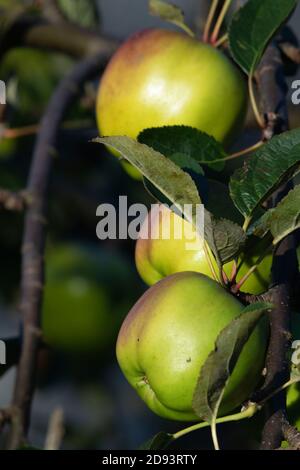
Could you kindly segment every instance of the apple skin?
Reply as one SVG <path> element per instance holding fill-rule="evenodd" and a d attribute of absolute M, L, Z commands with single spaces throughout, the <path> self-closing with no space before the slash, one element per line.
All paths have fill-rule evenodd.
<path fill-rule="evenodd" d="M 295 426 L 300 432 L 300 384 L 299 382 L 297 383 L 292 385 L 289 389 L 287 393 L 287 408 L 288 416 L 292 425 Z"/>
<path fill-rule="evenodd" d="M 202 239 L 198 238 L 198 246 L 196 250 L 188 250 L 185 244 L 194 239 L 196 233 L 192 225 L 173 212 L 165 206 L 161 205 L 152 208 L 141 229 L 140 236 L 136 244 L 135 255 L 136 267 L 141 277 L 147 285 L 152 285 L 161 279 L 176 272 L 189 271 L 200 272 L 212 278 L 212 275 L 204 252 Z M 244 292 L 248 292 L 256 295 L 265 291 L 268 287 L 271 280 L 271 275 L 272 255 L 267 255 L 258 268 L 248 279 L 243 285 L 241 289 Z M 248 256 L 245 260 L 237 276 L 237 280 L 241 279 L 255 262 L 258 257 L 252 256 Z M 227 275 L 230 278 L 233 263 L 229 262 L 223 267 Z M 184 237 L 175 240 L 175 234 L 177 229 L 182 226 Z M 145 239 L 141 236 L 147 228 L 150 232 L 150 226 L 151 230 L 152 238 Z M 218 271 L 217 265 L 214 259 L 213 255 L 211 255 L 216 271 Z M 170 227 L 170 239 L 166 239 Z M 168 218 L 170 222 L 168 225 Z"/>
<path fill-rule="evenodd" d="M 99 88 L 96 108 L 97 120 L 100 133 L 105 136 L 124 135 L 134 138 L 145 128 L 158 127 L 169 125 L 187 125 L 208 133 L 227 146 L 231 143 L 242 128 L 247 106 L 247 92 L 245 82 L 240 72 L 226 56 L 215 48 L 179 32 L 157 29 L 149 29 L 138 33 L 129 38 L 115 53 L 109 63 L 102 77 Z M 132 167 L 129 172 L 134 176 L 139 173 Z M 126 169 L 131 168 L 127 163 Z"/>
<path fill-rule="evenodd" d="M 116 349 L 118 362 L 126 378 L 152 411 L 165 418 L 183 421 L 199 420 L 192 409 L 192 399 L 200 369 L 209 354 L 214 348 L 215 340 L 222 329 L 241 313 L 243 305 L 216 282 L 201 274 L 190 272 L 181 272 L 165 278 L 147 290 L 131 310 L 124 321 L 119 334 Z M 256 328 L 244 347 L 228 384 L 219 414 L 226 414 L 238 406 L 249 397 L 259 380 L 264 362 L 266 338 L 265 322 L 261 322 Z"/>
<path fill-rule="evenodd" d="M 288 416 L 292 425 L 298 428 L 300 432 L 300 382 L 290 386 L 287 392 L 287 408 Z M 292 326 L 293 340 L 300 340 L 300 314 L 295 312 L 292 316 Z"/>
<path fill-rule="evenodd" d="M 77 243 L 62 243 L 51 246 L 46 252 L 46 282 L 44 292 L 42 319 L 42 328 L 45 342 L 54 349 L 72 355 L 89 355 L 105 351 L 109 347 L 113 345 L 116 340 L 119 329 L 130 304 L 131 296 L 128 284 L 133 278 L 125 260 L 117 255 L 105 253 L 96 246 L 85 245 Z M 120 294 L 116 297 L 115 291 Z"/>

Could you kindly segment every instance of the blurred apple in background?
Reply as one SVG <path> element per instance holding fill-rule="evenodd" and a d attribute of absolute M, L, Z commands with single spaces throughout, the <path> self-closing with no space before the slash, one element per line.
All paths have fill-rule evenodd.
<path fill-rule="evenodd" d="M 93 353 L 97 351 L 104 351 L 106 347 L 112 346 L 121 323 L 134 297 L 132 286 L 136 285 L 136 279 L 129 263 L 120 254 L 102 249 L 97 245 L 86 245 L 74 243 L 65 243 L 48 247 L 46 258 L 46 281 L 44 297 L 42 324 L 45 341 L 54 348 L 69 353 Z"/>

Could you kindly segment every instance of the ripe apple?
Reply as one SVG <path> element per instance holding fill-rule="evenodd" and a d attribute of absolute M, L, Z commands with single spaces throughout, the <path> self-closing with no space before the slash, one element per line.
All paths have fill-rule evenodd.
<path fill-rule="evenodd" d="M 159 206 L 153 206 L 141 229 L 140 236 L 136 244 L 135 258 L 137 269 L 141 277 L 148 285 L 152 285 L 164 277 L 177 272 L 186 271 L 200 272 L 212 278 L 212 276 L 203 247 L 203 241 L 197 234 L 193 226 L 187 221 L 183 219 L 165 206 L 161 205 Z M 272 255 L 267 255 L 258 268 L 248 279 L 243 285 L 241 291 L 248 292 L 254 294 L 258 294 L 263 292 L 267 289 L 270 282 L 271 273 Z M 253 255 L 249 255 L 244 258 L 244 262 L 238 273 L 237 280 L 238 282 L 256 262 L 257 256 Z M 232 270 L 233 262 L 229 262 L 223 267 L 229 278 Z M 194 242 L 194 250 L 189 250 L 187 244 Z M 217 265 L 212 254 L 210 255 L 217 272 L 218 270 Z M 142 237 L 147 234 L 147 229 L 151 237 L 145 238 Z M 181 233 L 184 235 L 179 238 L 175 238 Z"/>
<path fill-rule="evenodd" d="M 131 300 L 129 283 L 132 278 L 132 274 L 125 260 L 118 255 L 104 253 L 97 247 L 82 245 L 74 243 L 63 243 L 52 247 L 47 251 L 46 262 L 46 283 L 45 288 L 42 321 L 42 325 L 45 341 L 54 348 L 70 354 L 85 354 L 104 351 L 107 347 L 113 344 L 116 339 L 118 331 Z M 119 295 L 114 294 L 117 290 Z"/>
<path fill-rule="evenodd" d="M 99 87 L 96 110 L 98 125 L 101 134 L 105 136 L 118 135 L 126 135 L 135 139 L 143 129 L 168 125 L 187 125 L 208 133 L 226 145 L 230 144 L 242 127 L 246 110 L 247 96 L 244 80 L 239 71 L 225 55 L 215 48 L 179 32 L 157 29 L 150 29 L 138 33 L 128 39 L 116 52 L 107 66 Z M 137 175 L 137 171 L 131 167 L 130 174 Z"/>
<path fill-rule="evenodd" d="M 122 325 L 117 342 L 117 358 L 120 366 L 129 383 L 133 386 L 152 411 L 165 418 L 184 421 L 198 420 L 192 408 L 192 399 L 200 369 L 209 354 L 214 348 L 215 341 L 221 330 L 240 314 L 243 308 L 242 304 L 217 283 L 202 274 L 191 272 L 181 272 L 167 277 L 148 289 L 131 310 Z M 249 397 L 259 380 L 264 361 L 266 340 L 266 330 L 264 322 L 261 322 L 254 331 L 242 351 L 225 392 L 220 414 L 225 414 L 237 407 Z"/>

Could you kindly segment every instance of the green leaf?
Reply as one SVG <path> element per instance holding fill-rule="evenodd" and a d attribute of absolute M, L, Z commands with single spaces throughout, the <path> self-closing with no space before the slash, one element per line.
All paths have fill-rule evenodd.
<path fill-rule="evenodd" d="M 185 31 L 189 35 L 193 37 L 194 35 L 193 31 L 187 26 L 185 22 L 184 15 L 181 9 L 175 5 L 159 0 L 149 0 L 149 11 L 152 15 L 160 17 L 161 19 L 176 25 Z"/>
<path fill-rule="evenodd" d="M 253 235 L 263 239 L 268 232 L 269 232 L 270 228 L 270 221 L 273 213 L 275 209 L 273 208 L 267 211 L 248 228 L 247 233 L 248 237 L 249 236 Z"/>
<path fill-rule="evenodd" d="M 208 179 L 208 196 L 205 202 L 205 206 L 217 219 L 224 218 L 228 219 L 240 225 L 244 224 L 243 223 L 243 217 L 234 205 L 229 193 L 229 189 L 227 185 L 215 180 Z"/>
<path fill-rule="evenodd" d="M 249 0 L 246 5 L 238 10 L 234 15 L 229 28 L 229 42 L 231 53 L 234 59 L 247 74 L 253 74 L 260 61 L 263 54 L 269 42 L 279 28 L 286 20 L 298 3 L 298 0 Z"/>
<path fill-rule="evenodd" d="M 211 136 L 194 128 L 187 126 L 177 126 L 168 126 L 146 129 L 141 132 L 138 137 L 138 141 L 147 145 L 158 151 L 167 157 L 173 160 L 175 154 L 179 154 L 186 157 L 186 162 L 195 161 L 196 165 L 203 164 L 207 165 L 213 169 L 221 171 L 224 167 L 224 162 L 222 161 L 227 155 L 222 145 Z M 213 163 L 211 162 L 216 160 L 220 161 Z"/>
<path fill-rule="evenodd" d="M 94 139 L 94 142 L 102 143 L 111 147 L 140 171 L 159 191 L 166 199 L 182 211 L 189 221 L 193 224 L 196 211 L 197 205 L 202 203 L 194 182 L 192 178 L 169 159 L 157 151 L 126 136 L 120 136 L 118 137 L 103 137 Z M 245 240 L 245 235 L 241 227 L 228 220 L 217 220 L 207 211 L 205 211 L 205 222 L 204 231 L 205 237 L 219 264 L 232 258 L 236 253 Z M 192 221 L 190 217 L 191 214 L 184 211 L 184 204 L 190 204 L 192 208 Z"/>
<path fill-rule="evenodd" d="M 194 182 L 191 177 L 170 160 L 160 153 L 144 144 L 139 143 L 133 139 L 125 136 L 107 137 L 93 139 L 95 142 L 101 143 L 111 147 L 119 153 L 143 174 L 164 196 L 181 210 L 183 210 L 185 204 L 191 204 L 193 209 L 199 204 L 201 204 L 201 200 Z"/>
<path fill-rule="evenodd" d="M 245 308 L 242 313 L 223 329 L 217 338 L 214 351 L 211 352 L 201 369 L 200 375 L 195 389 L 193 401 L 193 408 L 196 414 L 202 419 L 210 423 L 216 419 L 224 392 L 230 376 L 237 362 L 244 345 L 248 340 L 262 316 L 267 310 L 272 308 L 272 305 L 267 303 L 255 303 Z"/>
<path fill-rule="evenodd" d="M 275 137 L 255 152 L 242 168 L 237 170 L 231 178 L 230 183 L 230 193 L 235 205 L 245 218 L 252 215 L 257 206 L 267 199 L 271 193 L 285 181 L 291 178 L 295 172 L 299 171 L 300 163 L 300 129 L 295 129 Z"/>
<path fill-rule="evenodd" d="M 268 211 L 264 215 L 256 224 L 254 234 L 258 236 L 264 236 L 266 232 L 270 230 L 273 237 L 273 243 L 274 245 L 278 244 L 281 240 L 294 231 L 300 228 L 300 184 L 288 193 L 288 194 L 275 208 Z"/>
<path fill-rule="evenodd" d="M 89 27 L 96 28 L 99 23 L 98 13 L 95 0 L 76 0 L 74 3 L 74 0 L 57 0 L 58 5 L 65 16 L 68 20 L 81 26 L 89 28 Z"/>
<path fill-rule="evenodd" d="M 141 446 L 140 446 L 139 450 L 160 450 L 164 449 L 172 442 L 173 438 L 172 434 L 167 433 L 163 432 L 160 432 L 154 436 Z"/>
<path fill-rule="evenodd" d="M 205 175 L 200 165 L 193 159 L 187 155 L 185 155 L 181 153 L 175 153 L 170 157 L 169 157 L 176 165 L 183 169 L 190 170 L 191 170 L 197 174 Z"/>
<path fill-rule="evenodd" d="M 224 219 L 217 219 L 207 211 L 205 211 L 205 223 L 204 228 L 205 234 L 205 238 L 214 254 L 219 266 L 220 266 L 233 259 L 240 251 L 246 241 L 246 234 L 240 226 L 230 220 Z"/>
<path fill-rule="evenodd" d="M 273 244 L 277 244 L 284 238 L 291 233 L 299 228 L 300 228 L 300 184 L 288 193 L 288 194 L 276 207 L 272 214 L 270 228 L 272 234 L 274 238 Z"/>

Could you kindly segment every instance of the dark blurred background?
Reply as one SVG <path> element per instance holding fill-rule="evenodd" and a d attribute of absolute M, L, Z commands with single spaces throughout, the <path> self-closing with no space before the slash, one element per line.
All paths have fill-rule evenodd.
<path fill-rule="evenodd" d="M 134 241 L 128 240 L 99 241 L 96 236 L 96 207 L 103 202 L 117 204 L 119 195 L 128 195 L 129 203 L 144 202 L 148 205 L 152 202 L 141 183 L 132 179 L 123 171 L 116 158 L 89 140 L 98 135 L 94 113 L 95 99 L 98 82 L 86 83 L 84 95 L 73 107 L 61 128 L 52 174 L 49 201 L 48 243 L 46 256 L 47 266 L 47 280 L 43 313 L 43 322 L 46 338 L 52 347 L 41 350 L 38 365 L 38 385 L 34 400 L 30 441 L 37 447 L 44 447 L 50 417 L 57 408 L 62 408 L 66 430 L 62 445 L 65 449 L 117 449 L 136 448 L 159 430 L 174 431 L 185 425 L 159 419 L 150 412 L 125 381 L 117 365 L 114 350 L 117 333 L 124 316 L 146 288 L 137 275 L 134 263 Z M 36 127 L 59 80 L 72 68 L 74 60 L 57 53 L 17 48 L 6 54 L 0 64 L 0 78 L 7 84 L 7 104 L 1 118 L 10 129 L 19 129 L 29 125 L 25 136 L 19 136 L 18 132 L 0 140 L 0 188 L 16 190 L 25 187 L 36 135 Z M 135 31 L 148 27 L 170 27 L 147 13 L 147 0 L 98 0 L 96 10 L 94 2 L 86 0 L 87 7 L 82 10 L 77 0 L 60 0 L 66 15 L 73 21 L 100 31 L 105 35 L 122 40 Z M 0 209 L 0 338 L 18 334 L 20 327 L 18 308 L 20 273 L 20 252 L 23 218 L 22 213 L 11 213 Z M 258 441 L 262 415 L 248 423 L 224 426 L 221 438 L 223 448 L 255 447 Z M 179 0 L 172 2 L 184 7 L 188 24 L 200 28 L 210 2 L 197 0 Z M 13 367 L 0 380 L 0 409 L 10 403 L 16 371 Z M 209 432 L 204 431 L 177 443 L 182 448 L 211 448 Z M 248 127 L 235 148 L 257 141 L 257 133 L 253 127 L 253 120 L 249 112 Z M 300 107 L 291 106 L 291 126 L 300 126 Z M 300 12 L 300 7 L 290 21 L 295 33 L 299 34 Z M 228 165 L 228 176 L 233 171 L 233 165 Z"/>

